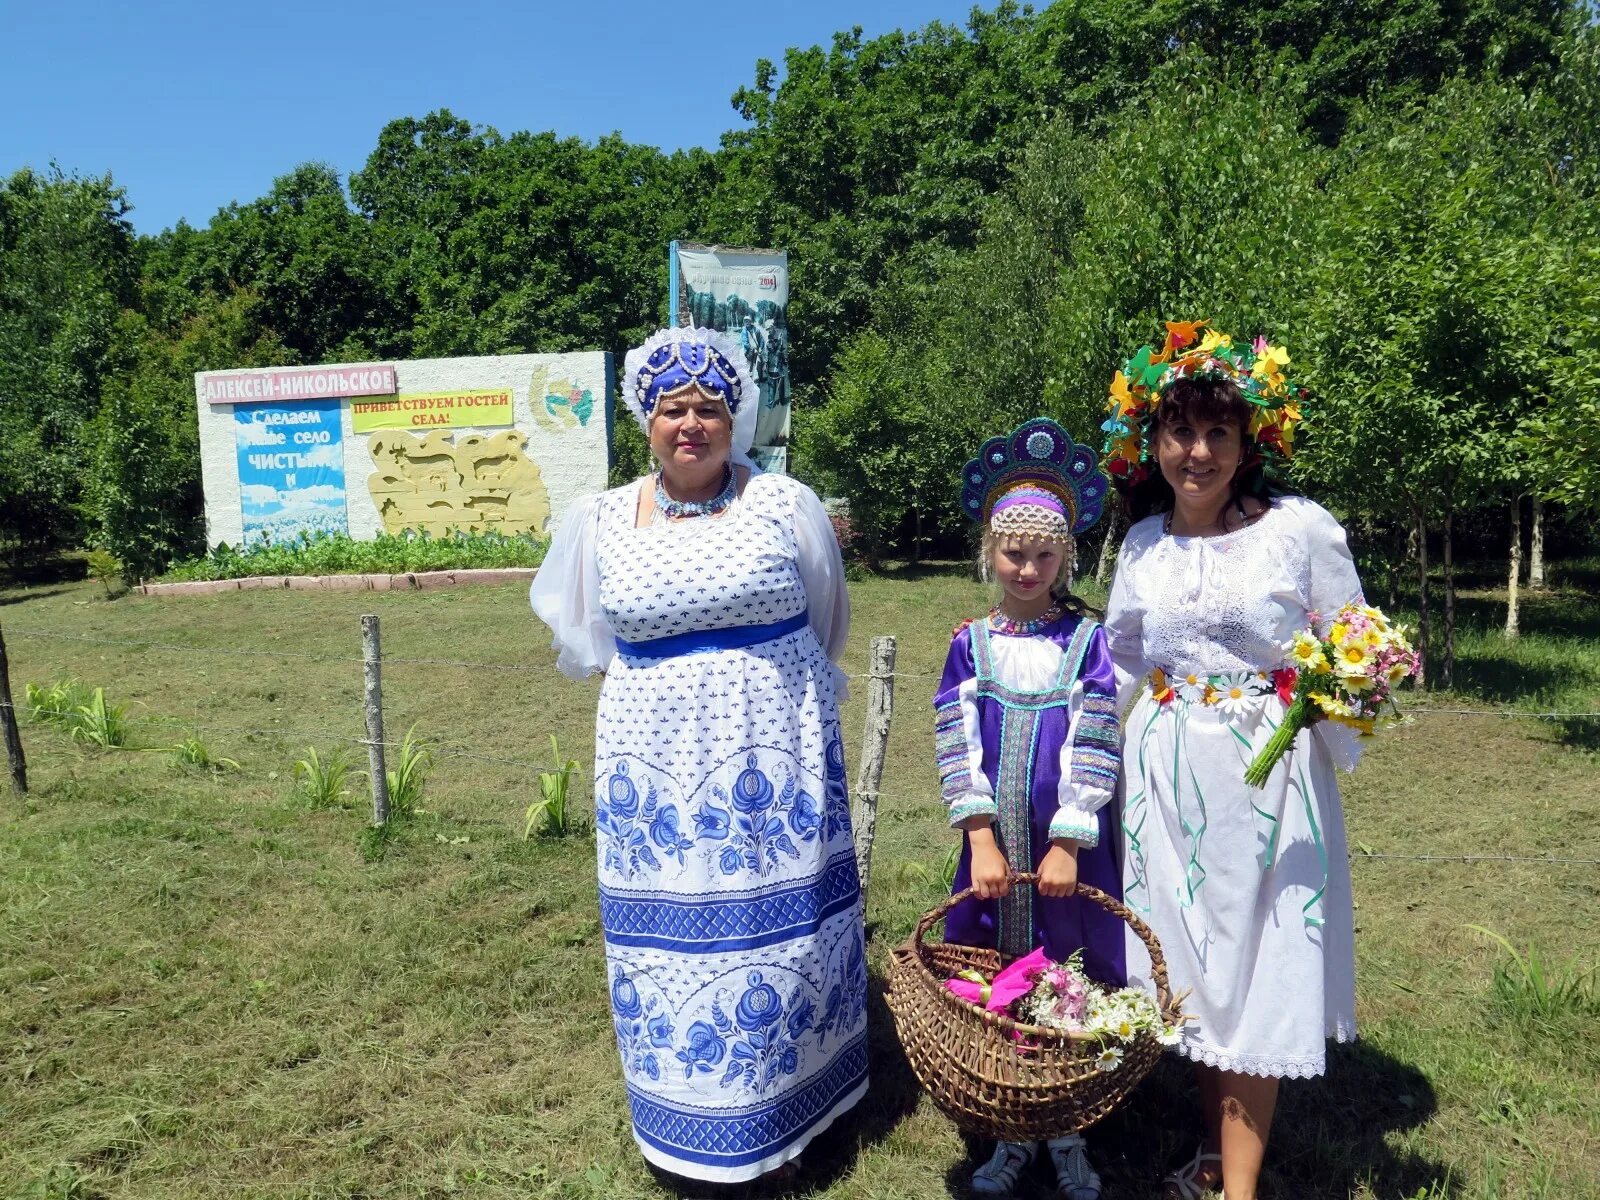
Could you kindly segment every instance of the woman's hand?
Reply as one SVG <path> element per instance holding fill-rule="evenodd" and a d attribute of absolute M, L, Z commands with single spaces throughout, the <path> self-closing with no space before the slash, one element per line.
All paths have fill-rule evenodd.
<path fill-rule="evenodd" d="M 1039 866 L 1037 888 L 1041 895 L 1051 897 L 1070 897 L 1076 891 L 1078 870 L 1077 859 L 1078 843 L 1071 839 L 1056 839 Z"/>
<path fill-rule="evenodd" d="M 979 897 L 986 900 L 999 899 L 1007 895 L 1010 888 L 1010 866 L 995 842 L 992 825 L 985 821 L 980 827 L 967 830 L 971 853 L 971 882 Z"/>

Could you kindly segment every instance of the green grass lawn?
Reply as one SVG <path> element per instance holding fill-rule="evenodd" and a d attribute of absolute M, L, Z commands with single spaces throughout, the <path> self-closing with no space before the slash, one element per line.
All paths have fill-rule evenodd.
<path fill-rule="evenodd" d="M 95 750 L 46 725 L 25 725 L 33 793 L 0 797 L 0 1189 L 4 1198 L 657 1197 L 676 1194 L 644 1168 L 632 1146 L 606 1001 L 590 840 L 521 841 L 521 813 L 536 791 L 531 768 L 497 759 L 544 759 L 553 732 L 566 753 L 588 762 L 597 684 L 562 680 L 520 588 L 377 594 L 270 592 L 104 601 L 97 583 L 0 592 L 13 687 L 74 676 L 128 709 L 137 746 L 170 745 L 191 731 L 243 769 L 213 773 L 175 767 L 166 754 Z M 1540 1009 L 1494 970 L 1510 960 L 1473 923 L 1581 973 L 1600 962 L 1600 867 L 1357 860 L 1361 1044 L 1336 1050 L 1327 1080 L 1286 1084 L 1265 1193 L 1275 1197 L 1600 1197 L 1600 1016 L 1593 981 Z M 1345 790 L 1352 846 L 1369 852 L 1600 857 L 1594 725 L 1423 714 L 1373 745 Z M 930 699 L 953 621 L 986 607 L 986 591 L 953 571 L 930 568 L 852 585 L 855 618 L 846 669 L 861 672 L 871 634 L 897 634 L 900 672 L 869 910 L 875 970 L 939 893 L 939 867 L 948 847 L 932 766 Z M 909 1080 L 882 1003 L 874 1001 L 874 1089 L 868 1103 L 809 1152 L 800 1195 L 893 1198 L 959 1194 L 972 1151 Z M 1492 593 L 1466 596 L 1459 695 L 1429 699 L 1437 707 L 1559 703 L 1600 710 L 1600 613 L 1594 577 L 1556 571 L 1556 591 L 1528 602 L 1520 646 L 1497 642 Z M 291 768 L 306 746 L 362 736 L 359 613 L 382 615 L 388 733 L 395 741 L 411 726 L 440 750 L 420 808 L 376 862 L 364 859 L 365 779 L 352 775 L 346 806 L 311 810 L 293 795 Z M 1144 1196 L 1198 1134 L 1186 1072 L 1165 1066 L 1091 1138 L 1110 1199 Z M 859 685 L 844 714 L 853 765 L 866 693 Z M 156 643 L 268 651 L 265 656 L 177 654 Z"/>

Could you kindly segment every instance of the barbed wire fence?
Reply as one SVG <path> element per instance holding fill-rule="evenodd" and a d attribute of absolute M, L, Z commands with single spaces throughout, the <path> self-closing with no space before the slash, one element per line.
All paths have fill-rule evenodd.
<path fill-rule="evenodd" d="M 223 647 L 145 639 L 110 638 L 45 629 L 11 627 L 0 632 L 0 718 L 15 792 L 27 792 L 25 760 L 9 684 L 5 638 L 111 647 L 168 654 L 361 665 L 363 682 L 361 733 L 341 732 L 328 727 L 249 726 L 201 718 L 124 716 L 127 724 L 159 729 L 203 731 L 358 748 L 367 752 L 373 824 L 380 827 L 390 819 L 385 756 L 407 744 L 385 739 L 382 676 L 384 666 L 408 666 L 489 672 L 549 674 L 549 665 L 382 654 L 379 619 L 370 613 L 361 618 L 362 653 L 346 655 L 245 647 Z M 879 803 L 884 800 L 914 804 L 928 797 L 880 788 L 892 721 L 894 687 L 896 680 L 939 678 L 939 671 L 897 670 L 894 636 L 871 638 L 868 671 L 848 674 L 847 678 L 868 681 L 868 710 L 852 807 L 863 890 L 868 884 Z M 1600 866 L 1600 858 L 1542 855 L 1395 853 L 1355 849 L 1351 861 L 1471 864 L 1528 864 L 1558 866 Z M 1600 711 L 1440 707 L 1409 704 L 1405 718 L 1524 719 L 1572 722 L 1600 721 Z M 551 764 L 431 739 L 425 744 L 433 757 L 485 763 L 535 773 L 551 771 Z"/>

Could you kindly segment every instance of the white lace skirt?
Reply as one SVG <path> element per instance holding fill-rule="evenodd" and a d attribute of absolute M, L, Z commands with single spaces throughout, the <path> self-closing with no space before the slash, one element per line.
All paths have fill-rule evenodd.
<path fill-rule="evenodd" d="M 1125 901 L 1149 923 L 1160 940 L 1173 992 L 1189 990 L 1184 1010 L 1194 1015 L 1177 1050 L 1188 1058 L 1227 1070 L 1263 1076 L 1308 1077 L 1324 1073 L 1326 1038 L 1355 1039 L 1353 911 L 1344 824 L 1333 764 L 1320 726 L 1301 733 L 1261 790 L 1244 784 L 1244 771 L 1282 718 L 1284 707 L 1275 695 L 1259 697 L 1235 715 L 1175 698 L 1161 705 L 1146 692 L 1135 706 L 1125 729 L 1122 794 Z M 1129 981 L 1149 985 L 1150 961 L 1142 942 L 1129 934 Z"/>

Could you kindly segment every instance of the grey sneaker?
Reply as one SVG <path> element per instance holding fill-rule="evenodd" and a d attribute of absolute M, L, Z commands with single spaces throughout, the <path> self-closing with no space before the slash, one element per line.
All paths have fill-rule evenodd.
<path fill-rule="evenodd" d="M 1051 1139 L 1046 1143 L 1056 1172 L 1058 1195 L 1066 1200 L 1099 1200 L 1101 1193 L 1101 1180 L 1088 1161 L 1083 1136 L 1075 1134 Z"/>
<path fill-rule="evenodd" d="M 987 1197 L 1005 1197 L 1013 1195 L 1020 1175 L 1036 1157 L 1037 1143 L 999 1142 L 989 1162 L 978 1168 L 971 1178 L 970 1187 L 974 1194 Z"/>

